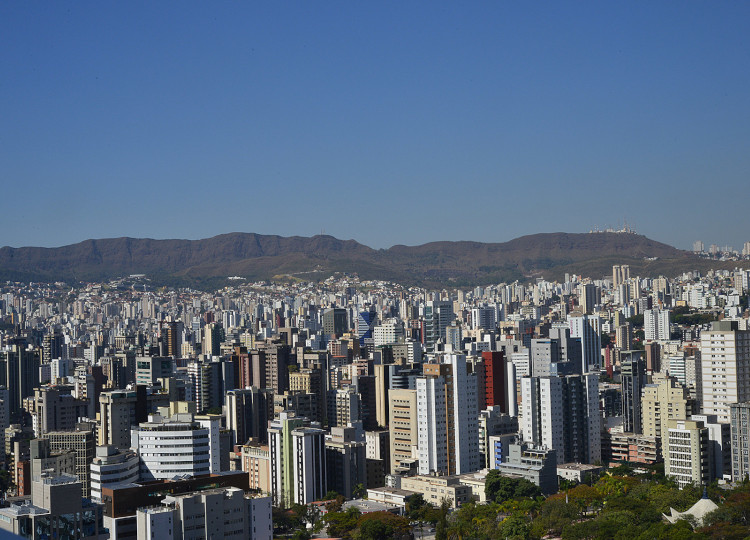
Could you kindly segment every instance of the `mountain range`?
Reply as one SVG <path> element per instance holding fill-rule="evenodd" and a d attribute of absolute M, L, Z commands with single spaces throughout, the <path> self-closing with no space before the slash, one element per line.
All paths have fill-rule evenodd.
<path fill-rule="evenodd" d="M 231 233 L 200 240 L 163 240 L 130 238 L 94 239 L 56 248 L 26 247 L 0 247 L 0 279 L 19 281 L 98 281 L 135 274 L 144 274 L 157 283 L 208 288 L 219 286 L 230 276 L 239 276 L 251 280 L 286 279 L 312 281 L 330 276 L 334 272 L 356 273 L 363 279 L 392 280 L 406 285 L 441 286 L 465 286 L 539 278 L 558 279 L 566 273 L 580 274 L 597 279 L 611 274 L 612 264 L 630 264 L 632 275 L 650 276 L 671 275 L 694 269 L 703 270 L 717 266 L 717 262 L 700 258 L 693 254 L 633 233 L 544 233 L 525 236 L 503 243 L 485 243 L 466 241 L 443 241 L 414 246 L 396 245 L 388 249 L 376 250 L 352 240 L 340 240 L 326 234 L 309 237 L 286 237 L 248 233 Z"/>

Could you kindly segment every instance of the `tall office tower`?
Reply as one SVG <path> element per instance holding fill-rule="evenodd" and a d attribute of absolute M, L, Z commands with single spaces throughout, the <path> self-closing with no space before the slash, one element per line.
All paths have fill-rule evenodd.
<path fill-rule="evenodd" d="M 643 360 L 641 351 L 622 351 L 621 356 L 621 381 L 622 409 L 624 418 L 623 427 L 625 432 L 640 434 L 642 431 L 642 416 L 641 393 L 645 380 L 645 373 Z"/>
<path fill-rule="evenodd" d="M 659 374 L 653 374 L 653 383 L 645 385 L 642 390 L 641 406 L 642 428 L 642 434 L 651 437 L 656 437 L 659 451 L 663 442 L 663 438 L 666 434 L 668 421 L 674 419 L 686 419 L 694 412 L 695 406 L 694 402 L 690 397 L 689 391 L 674 378 Z"/>
<path fill-rule="evenodd" d="M 452 302 L 446 301 L 427 301 L 424 310 L 425 334 L 425 342 L 426 348 L 430 351 L 434 351 L 436 343 L 442 339 L 444 340 L 446 336 L 446 329 L 452 323 L 455 316 Z"/>
<path fill-rule="evenodd" d="M 389 416 L 390 448 L 390 472 L 394 474 L 403 461 L 411 460 L 415 455 L 418 443 L 417 391 L 413 389 L 389 389 L 388 394 Z"/>
<path fill-rule="evenodd" d="M 273 393 L 267 390 L 252 387 L 245 389 L 228 391 L 225 395 L 225 402 L 226 428 L 232 432 L 232 445 L 239 444 L 245 444 L 251 437 L 261 443 L 268 443 L 268 421 L 273 418 Z"/>
<path fill-rule="evenodd" d="M 670 339 L 669 310 L 652 309 L 644 311 L 644 332 L 646 341 L 666 341 Z"/>
<path fill-rule="evenodd" d="M 277 340 L 257 344 L 258 350 L 264 351 L 265 365 L 265 380 L 262 385 L 256 385 L 260 387 L 273 390 L 274 394 L 281 394 L 289 389 L 289 376 L 288 367 L 291 362 L 291 347 Z M 253 368 L 255 368 L 255 357 L 253 357 Z"/>
<path fill-rule="evenodd" d="M 597 315 L 578 315 L 569 316 L 570 333 L 571 338 L 581 338 L 582 364 L 580 370 L 581 374 L 593 371 L 599 371 L 601 364 L 601 318 Z"/>
<path fill-rule="evenodd" d="M 593 463 L 601 460 L 601 433 L 598 392 L 598 374 L 586 374 L 561 377 L 525 377 L 521 378 L 522 396 L 522 417 L 521 428 L 524 440 L 535 445 L 544 445 L 555 450 L 558 463 L 574 462 L 583 463 Z"/>
<path fill-rule="evenodd" d="M 721 423 L 730 423 L 730 404 L 734 403 L 750 401 L 750 330 L 738 330 L 738 323 L 734 321 L 717 321 L 712 323 L 711 330 L 701 332 L 702 413 L 707 414 L 715 414 Z"/>
<path fill-rule="evenodd" d="M 216 407 L 220 407 L 222 403 L 223 389 L 221 373 L 221 362 L 203 362 L 196 360 L 187 365 L 187 371 L 189 383 L 192 389 L 192 394 L 198 411 L 202 412 L 208 409 Z"/>
<path fill-rule="evenodd" d="M 109 445 L 95 447 L 95 456 L 90 466 L 91 485 L 90 490 L 91 499 L 101 502 L 102 498 L 102 487 L 110 487 L 114 484 L 135 482 L 139 480 L 140 462 L 137 454 L 131 450 L 118 450 L 116 447 Z"/>
<path fill-rule="evenodd" d="M 358 314 L 357 319 L 357 335 L 359 339 L 360 347 L 366 347 L 366 340 L 370 341 L 373 337 L 373 329 L 375 326 L 377 319 L 376 313 L 371 311 L 363 311 Z"/>
<path fill-rule="evenodd" d="M 629 322 L 625 324 L 616 327 L 616 341 L 615 346 L 622 350 L 632 350 L 633 336 L 632 327 Z"/>
<path fill-rule="evenodd" d="M 224 330 L 221 323 L 215 322 L 207 324 L 204 328 L 204 337 L 201 344 L 202 346 L 202 353 L 207 356 L 219 356 L 221 353 L 221 343 L 224 338 Z"/>
<path fill-rule="evenodd" d="M 349 330 L 347 311 L 342 308 L 330 308 L 324 312 L 322 318 L 323 332 L 329 340 L 342 335 Z"/>
<path fill-rule="evenodd" d="M 86 429 L 85 424 L 81 424 L 73 431 L 65 431 L 51 432 L 44 435 L 44 438 L 48 439 L 51 452 L 60 453 L 73 449 L 76 453 L 75 462 L 75 473 L 81 485 L 82 492 L 84 497 L 89 497 L 90 489 L 90 466 L 95 454 L 95 439 L 94 432 L 90 429 Z"/>
<path fill-rule="evenodd" d="M 161 332 L 161 352 L 162 356 L 179 357 L 181 356 L 181 334 L 180 327 L 183 324 L 173 321 L 163 321 L 160 326 Z"/>
<path fill-rule="evenodd" d="M 665 468 L 665 475 L 674 479 L 680 488 L 693 484 L 700 486 L 706 486 L 711 482 L 710 469 L 708 429 L 700 422 L 689 420 L 669 420 L 667 424 L 667 431 L 663 448 Z"/>
<path fill-rule="evenodd" d="M 193 414 L 178 414 L 168 418 L 157 415 L 150 415 L 148 420 L 131 429 L 131 447 L 138 452 L 140 460 L 140 477 L 144 480 L 170 479 L 177 475 L 186 474 L 194 476 L 220 472 L 220 455 L 218 431 L 218 424 L 203 425 L 195 420 Z"/>
<path fill-rule="evenodd" d="M 730 405 L 731 449 L 731 468 L 732 480 L 735 482 L 741 482 L 746 479 L 750 479 L 750 454 L 747 449 L 750 449 L 750 400 L 742 403 L 734 403 Z"/>
<path fill-rule="evenodd" d="M 356 375 L 351 379 L 356 392 L 360 395 L 360 419 L 363 425 L 363 429 L 367 431 L 372 431 L 378 428 L 376 394 L 376 380 L 374 375 Z"/>
<path fill-rule="evenodd" d="M 360 396 L 353 385 L 348 385 L 343 388 L 333 389 L 329 391 L 328 400 L 328 421 L 329 427 L 338 426 L 345 426 L 361 420 L 361 400 Z"/>
<path fill-rule="evenodd" d="M 499 406 L 501 412 L 513 416 L 517 415 L 517 389 L 514 364 L 506 359 L 503 351 L 483 351 L 482 356 L 484 368 L 485 407 Z"/>
<path fill-rule="evenodd" d="M 496 306 L 490 306 L 485 305 L 481 306 L 475 307 L 471 310 L 471 329 L 495 330 L 497 326 L 497 313 L 498 311 Z"/>
<path fill-rule="evenodd" d="M 367 487 L 366 468 L 366 452 L 365 433 L 361 430 L 361 426 L 349 426 L 345 427 L 331 427 L 331 436 L 325 440 L 325 445 L 327 480 L 328 489 L 333 490 L 349 499 L 353 498 L 354 489 L 359 483 Z"/>
<path fill-rule="evenodd" d="M 43 348 L 42 359 L 44 364 L 48 364 L 54 359 L 63 357 L 64 335 L 57 330 L 56 331 L 45 334 L 43 341 Z"/>
<path fill-rule="evenodd" d="M 595 284 L 582 284 L 580 291 L 580 305 L 584 314 L 592 314 L 596 305 L 601 304 L 598 288 Z"/>
<path fill-rule="evenodd" d="M 416 380 L 418 427 L 419 464 L 419 474 L 439 473 L 444 474 L 462 474 L 478 470 L 480 466 L 478 443 L 478 385 L 475 373 L 469 373 L 465 355 L 457 354 L 448 354 L 443 356 L 441 364 L 423 364 L 424 375 Z"/>
<path fill-rule="evenodd" d="M 35 350 L 29 350 L 26 345 L 26 340 L 22 338 L 11 339 L 11 347 L 9 351 L 5 352 L 4 357 L 0 356 L 0 384 L 8 388 L 8 409 L 11 420 L 16 419 L 23 409 L 23 400 L 33 394 L 35 387 L 39 386 L 39 356 Z"/>
<path fill-rule="evenodd" d="M 295 499 L 293 462 L 295 455 L 291 432 L 298 427 L 302 427 L 308 422 L 305 418 L 296 416 L 293 412 L 285 411 L 280 413 L 269 425 L 268 433 L 269 437 L 269 450 L 271 458 L 271 477 L 273 502 L 277 506 L 288 507 Z"/>

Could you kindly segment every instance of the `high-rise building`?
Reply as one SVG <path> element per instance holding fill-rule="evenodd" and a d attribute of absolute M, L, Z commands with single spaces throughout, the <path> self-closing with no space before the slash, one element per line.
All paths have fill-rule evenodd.
<path fill-rule="evenodd" d="M 76 423 L 82 418 L 89 418 L 93 416 L 93 409 L 90 402 L 74 398 L 67 387 L 50 387 L 46 386 L 34 389 L 34 396 L 26 399 L 26 410 L 31 415 L 36 437 L 52 431 L 65 431 L 75 429 Z"/>
<path fill-rule="evenodd" d="M 569 319 L 571 338 L 581 338 L 582 363 L 580 373 L 587 373 L 591 371 L 599 371 L 601 364 L 601 318 L 597 315 L 571 315 Z"/>
<path fill-rule="evenodd" d="M 361 416 L 362 408 L 360 395 L 356 392 L 356 388 L 352 385 L 347 386 L 330 390 L 328 398 L 328 423 L 329 427 L 338 426 L 345 426 L 361 420 Z"/>
<path fill-rule="evenodd" d="M 485 407 L 499 406 L 502 413 L 515 416 L 517 412 L 517 389 L 514 364 L 506 359 L 503 351 L 483 351 L 482 356 L 484 367 L 484 388 L 485 392 L 484 401 Z"/>
<path fill-rule="evenodd" d="M 750 401 L 750 330 L 739 330 L 737 321 L 717 321 L 712 323 L 711 330 L 701 332 L 701 350 L 702 410 L 703 414 L 716 414 L 720 423 L 730 423 L 730 405 L 734 403 Z"/>
<path fill-rule="evenodd" d="M 583 313 L 588 315 L 593 313 L 595 306 L 601 303 L 598 287 L 592 283 L 581 285 L 581 290 L 580 303 Z"/>
<path fill-rule="evenodd" d="M 478 442 L 478 385 L 475 373 L 469 373 L 465 355 L 457 354 L 447 354 L 442 357 L 443 364 L 423 364 L 424 375 L 416 380 L 417 398 L 419 464 L 419 474 L 462 474 L 480 469 Z"/>
<path fill-rule="evenodd" d="M 643 360 L 641 351 L 622 351 L 621 356 L 621 389 L 623 418 L 624 416 L 623 427 L 624 431 L 630 433 L 641 434 L 642 430 L 642 417 L 641 394 L 642 389 L 645 382 L 645 373 Z"/>
<path fill-rule="evenodd" d="M 669 420 L 667 424 L 667 432 L 663 446 L 663 450 L 665 466 L 665 475 L 674 479 L 680 488 L 693 484 L 701 486 L 707 485 L 711 482 L 710 469 L 708 429 L 704 427 L 703 423 L 690 420 Z"/>
<path fill-rule="evenodd" d="M 135 482 L 139 479 L 140 465 L 138 456 L 133 450 L 118 450 L 115 446 L 107 445 L 105 446 L 97 446 L 95 451 L 96 455 L 90 466 L 91 486 L 90 490 L 91 498 L 96 501 L 102 501 L 102 488 L 121 483 Z"/>
<path fill-rule="evenodd" d="M 361 429 L 361 425 L 356 426 L 336 427 L 331 428 L 331 435 L 325 441 L 327 484 L 328 490 L 333 490 L 347 498 L 351 499 L 358 484 L 367 486 L 366 470 L 366 446 L 364 433 Z"/>
<path fill-rule="evenodd" d="M 347 311 L 342 308 L 330 308 L 323 313 L 322 320 L 324 334 L 330 339 L 334 337 L 341 336 L 349 330 Z"/>
<path fill-rule="evenodd" d="M 296 456 L 292 438 L 292 431 L 298 428 L 304 427 L 308 420 L 303 417 L 298 417 L 293 412 L 285 411 L 280 413 L 270 424 L 268 429 L 269 439 L 269 450 L 271 458 L 271 488 L 274 504 L 278 506 L 290 506 L 296 499 L 296 492 L 294 486 L 295 471 L 293 462 Z"/>
<path fill-rule="evenodd" d="M 432 351 L 438 341 L 445 339 L 447 327 L 452 323 L 455 316 L 453 309 L 453 303 L 448 301 L 427 301 L 424 310 L 425 332 L 425 344 L 428 350 Z"/>
<path fill-rule="evenodd" d="M 653 383 L 644 385 L 642 389 L 641 407 L 642 429 L 642 435 L 656 437 L 660 449 L 667 432 L 667 425 L 669 420 L 687 419 L 694 411 L 695 405 L 687 389 L 680 384 L 675 378 L 657 374 L 653 374 Z"/>
<path fill-rule="evenodd" d="M 584 463 L 593 463 L 601 460 L 601 445 L 598 385 L 598 374 L 587 374 L 558 377 L 525 377 L 521 378 L 522 398 L 522 416 L 521 429 L 524 440 L 537 446 L 542 445 L 556 450 L 556 457 L 559 463 L 573 462 Z"/>
<path fill-rule="evenodd" d="M 140 460 L 140 475 L 142 480 L 166 479 L 185 474 L 194 476 L 219 472 L 220 466 L 219 428 L 218 423 L 203 425 L 195 419 L 192 414 L 178 414 L 168 418 L 157 415 L 150 415 L 148 421 L 140 424 L 132 429 L 131 447 L 138 452 Z"/>
<path fill-rule="evenodd" d="M 273 394 L 269 391 L 252 387 L 244 389 L 228 391 L 225 395 L 225 404 L 226 428 L 232 432 L 232 444 L 243 444 L 252 438 L 262 443 L 268 443 L 268 423 L 273 417 Z"/>
<path fill-rule="evenodd" d="M 73 431 L 67 431 L 49 432 L 43 436 L 49 440 L 49 447 L 52 452 L 60 453 L 66 451 L 72 450 L 76 452 L 75 473 L 81 485 L 82 493 L 84 497 L 89 497 L 90 489 L 90 464 L 93 460 L 95 452 L 95 438 L 92 430 L 82 424 Z"/>
<path fill-rule="evenodd" d="M 0 357 L 0 384 L 6 387 L 8 391 L 8 409 L 11 420 L 16 419 L 23 409 L 23 400 L 33 394 L 34 390 L 39 384 L 39 367 L 40 363 L 38 351 L 29 349 L 26 344 L 26 339 L 17 338 L 11 341 L 11 348 Z"/>
<path fill-rule="evenodd" d="M 741 482 L 750 477 L 750 400 L 742 403 L 735 403 L 730 405 L 731 439 L 731 468 L 732 480 L 735 482 Z"/>
<path fill-rule="evenodd" d="M 377 318 L 375 313 L 371 311 L 363 311 L 358 314 L 357 319 L 357 335 L 359 339 L 360 347 L 366 347 L 366 341 L 373 339 L 373 331 Z"/>
<path fill-rule="evenodd" d="M 392 389 L 388 390 L 390 445 L 390 472 L 394 473 L 402 462 L 411 460 L 415 457 L 418 441 L 417 393 L 415 389 Z"/>
<path fill-rule="evenodd" d="M 646 341 L 666 341 L 670 339 L 670 325 L 669 320 L 670 310 L 665 310 L 653 309 L 644 311 L 644 332 Z"/>
<path fill-rule="evenodd" d="M 613 287 L 617 287 L 622 284 L 628 281 L 630 277 L 629 265 L 613 265 Z"/>

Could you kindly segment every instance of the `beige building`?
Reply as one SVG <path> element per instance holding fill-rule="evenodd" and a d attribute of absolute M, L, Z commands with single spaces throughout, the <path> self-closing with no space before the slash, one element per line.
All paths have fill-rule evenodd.
<path fill-rule="evenodd" d="M 253 443 L 242 446 L 241 451 L 241 456 L 242 470 L 249 474 L 249 489 L 258 491 L 263 494 L 271 494 L 271 460 L 269 446 Z"/>
<path fill-rule="evenodd" d="M 663 448 L 665 467 L 665 475 L 674 479 L 680 488 L 691 484 L 700 485 L 706 485 L 710 482 L 709 439 L 708 429 L 700 422 L 689 420 L 669 420 L 667 424 L 667 434 Z"/>
<path fill-rule="evenodd" d="M 643 389 L 641 401 L 642 435 L 656 437 L 657 443 L 661 448 L 663 434 L 666 434 L 668 421 L 674 419 L 683 420 L 689 417 L 693 412 L 693 402 L 690 398 L 689 391 L 674 379 L 663 374 L 654 374 L 652 384 L 647 384 Z"/>
<path fill-rule="evenodd" d="M 401 481 L 401 489 L 417 493 L 421 493 L 425 501 L 439 507 L 443 500 L 449 500 L 451 508 L 455 508 L 474 499 L 471 486 L 462 484 L 458 476 L 453 475 L 451 476 L 422 476 L 404 477 Z"/>
<path fill-rule="evenodd" d="M 411 459 L 416 456 L 416 449 L 418 442 L 417 419 L 417 403 L 416 390 L 392 389 L 389 392 L 389 412 L 390 422 L 389 426 L 390 436 L 390 473 L 394 472 L 401 461 Z"/>

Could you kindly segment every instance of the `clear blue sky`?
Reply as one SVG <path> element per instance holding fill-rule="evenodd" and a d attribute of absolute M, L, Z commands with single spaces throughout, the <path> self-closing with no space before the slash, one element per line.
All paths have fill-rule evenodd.
<path fill-rule="evenodd" d="M 641 234 L 687 249 L 694 240 L 740 247 L 750 236 L 750 2 L 331 2 L 276 2 L 3 2 L 0 6 L 0 160 L 1 187 L 0 245 L 60 245 L 102 237 L 202 238 L 233 231 L 310 236 L 321 232 L 379 247 L 442 240 L 505 241 L 524 234 L 559 231 L 579 232 L 629 221 Z"/>

